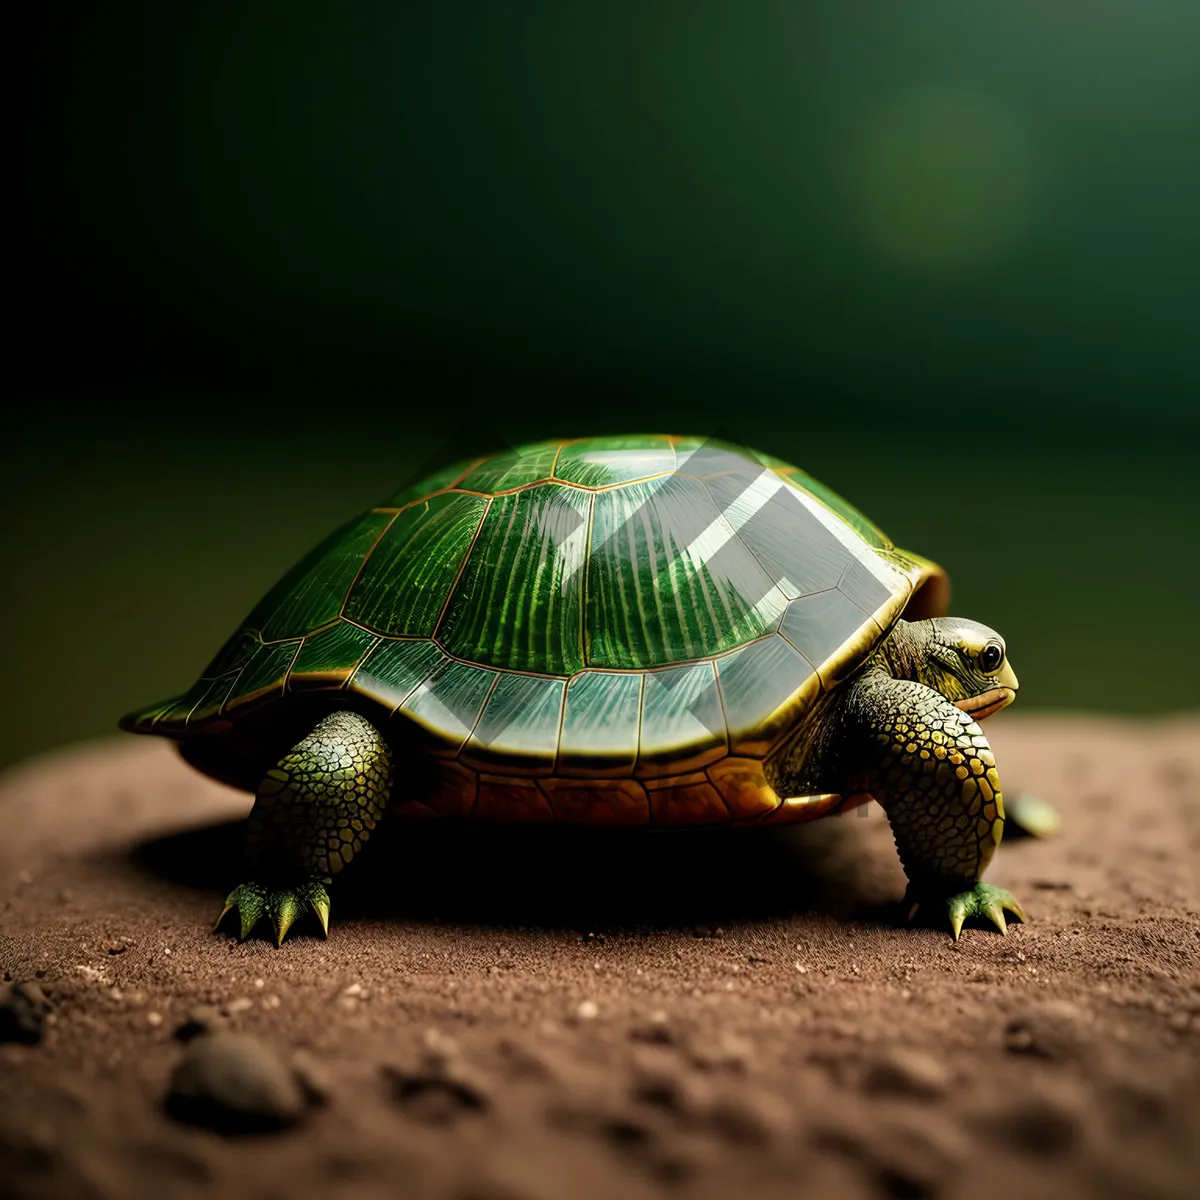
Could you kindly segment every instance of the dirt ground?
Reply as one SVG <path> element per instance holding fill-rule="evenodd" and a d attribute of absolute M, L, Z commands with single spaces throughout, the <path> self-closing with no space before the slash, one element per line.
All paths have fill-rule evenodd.
<path fill-rule="evenodd" d="M 24 1198 L 405 1196 L 474 1200 L 673 1197 L 1192 1197 L 1200 1190 L 1200 717 L 1156 721 L 1003 714 L 988 724 L 1004 781 L 1057 804 L 1065 822 L 1058 840 L 1005 842 L 987 876 L 1021 897 L 1031 918 L 1004 937 L 976 926 L 955 945 L 943 930 L 905 927 L 897 905 L 904 881 L 877 806 L 795 830 L 606 837 L 555 830 L 473 831 L 423 827 L 374 843 L 336 891 L 329 941 L 304 924 L 283 947 L 209 932 L 224 890 L 236 874 L 237 824 L 251 799 L 200 779 L 164 743 L 128 738 L 77 747 L 19 768 L 0 781 L 0 970 L 13 982 L 36 980 L 51 1004 L 40 1044 L 0 1044 L 0 1195 Z M 254 1035 L 304 1075 L 306 1092 L 287 1129 L 235 1136 L 177 1120 L 164 1105 L 177 1063 L 225 1031 Z M 190 1016 L 213 1031 L 186 1042 L 176 1035 Z"/>

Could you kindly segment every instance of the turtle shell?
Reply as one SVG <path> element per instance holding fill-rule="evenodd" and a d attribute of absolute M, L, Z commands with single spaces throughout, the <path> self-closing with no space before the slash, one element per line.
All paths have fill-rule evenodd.
<path fill-rule="evenodd" d="M 422 798 L 393 802 L 412 814 L 627 823 L 757 820 L 787 808 L 763 779 L 764 763 L 828 691 L 855 670 L 899 617 L 944 613 L 948 589 L 942 569 L 897 547 L 860 512 L 796 467 L 729 443 L 672 436 L 632 436 L 537 443 L 448 467 L 389 498 L 329 536 L 266 595 L 186 694 L 126 716 L 121 727 L 209 747 L 190 760 L 219 777 L 220 747 L 302 702 L 362 708 L 437 764 L 437 782 Z M 820 814 L 839 798 L 808 798 L 793 804 L 795 819 Z"/>

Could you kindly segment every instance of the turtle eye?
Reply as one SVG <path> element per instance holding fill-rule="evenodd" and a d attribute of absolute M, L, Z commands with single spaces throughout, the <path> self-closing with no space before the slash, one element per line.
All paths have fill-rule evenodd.
<path fill-rule="evenodd" d="M 985 673 L 990 674 L 998 670 L 1003 663 L 1004 655 L 1003 647 L 993 642 L 986 645 L 979 655 L 979 661 L 981 668 Z"/>

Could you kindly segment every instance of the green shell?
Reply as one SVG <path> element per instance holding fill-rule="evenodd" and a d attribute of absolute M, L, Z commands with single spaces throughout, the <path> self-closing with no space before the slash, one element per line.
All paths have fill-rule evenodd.
<path fill-rule="evenodd" d="M 261 600 L 187 694 L 125 717 L 124 728 L 183 739 L 229 728 L 247 715 L 301 692 L 338 690 L 375 703 L 378 712 L 428 735 L 431 752 L 482 773 L 579 779 L 679 776 L 732 754 L 761 759 L 819 696 L 857 666 L 925 582 L 944 579 L 937 567 L 898 549 L 865 516 L 799 469 L 726 442 L 665 436 L 633 436 L 541 443 L 449 467 L 385 500 L 326 539 Z"/>

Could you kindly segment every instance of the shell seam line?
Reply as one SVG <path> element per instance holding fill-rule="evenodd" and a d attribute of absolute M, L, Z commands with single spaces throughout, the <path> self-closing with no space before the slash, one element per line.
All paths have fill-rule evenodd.
<path fill-rule="evenodd" d="M 457 481 L 399 506 L 376 505 L 370 511 L 377 513 L 399 513 L 444 494 L 463 494 L 489 499 L 495 497 L 515 494 L 546 485 L 554 485 L 592 493 L 606 492 L 675 475 L 693 479 L 706 484 L 710 480 L 737 473 L 733 471 L 719 472 L 703 476 L 676 469 L 601 485 L 582 484 L 551 475 L 509 489 L 487 492 L 461 487 Z M 844 516 L 798 482 L 786 477 L 776 468 L 763 468 L 781 479 L 785 484 L 803 492 L 818 503 L 845 526 L 851 524 Z M 872 530 L 885 542 L 884 549 L 894 549 L 894 545 L 883 531 L 871 526 Z M 474 467 L 458 479 L 466 478 Z M 484 458 L 476 467 L 488 461 Z"/>
<path fill-rule="evenodd" d="M 583 573 L 580 602 L 579 635 L 581 661 L 586 668 L 589 664 L 587 637 L 588 583 L 595 512 L 595 497 L 593 494 L 589 500 L 587 527 L 584 549 L 580 569 Z"/>
<path fill-rule="evenodd" d="M 512 488 L 489 492 L 466 488 L 453 484 L 445 486 L 399 506 L 377 505 L 369 511 L 381 514 L 388 513 L 398 514 L 441 495 L 450 494 L 470 495 L 486 499 L 517 494 L 522 492 L 549 485 L 591 493 L 605 492 L 678 474 L 698 479 L 703 477 L 689 475 L 685 472 L 663 471 L 644 476 L 602 485 L 586 485 L 556 477 L 547 476 Z"/>
<path fill-rule="evenodd" d="M 398 518 L 399 513 L 394 513 L 377 535 L 358 566 L 353 578 L 346 590 L 337 613 L 339 618 L 343 615 L 352 594 L 375 550 L 382 539 L 395 523 Z"/>
<path fill-rule="evenodd" d="M 490 685 L 472 725 L 466 737 L 452 757 L 451 761 L 457 761 L 469 744 L 479 726 L 487 707 L 497 687 L 501 677 L 501 672 L 494 671 L 494 677 Z"/>
<path fill-rule="evenodd" d="M 382 639 L 381 635 L 365 628 L 348 619 L 339 617 L 329 624 L 304 636 L 301 640 L 301 649 L 311 639 L 341 624 L 348 624 L 372 635 L 364 650 L 349 669 L 339 688 L 346 686 L 361 664 Z M 299 649 L 285 680 L 285 693 L 292 691 L 291 685 L 296 661 L 298 661 Z M 316 675 L 322 672 L 311 672 Z M 323 672 L 332 674 L 337 672 Z"/>
<path fill-rule="evenodd" d="M 480 467 L 487 463 L 492 456 L 483 456 L 472 462 L 450 482 L 447 489 L 454 489 L 467 477 Z"/>
<path fill-rule="evenodd" d="M 305 638 L 296 639 L 296 648 L 282 677 L 280 692 L 281 697 L 285 692 L 287 679 L 303 644 Z M 248 704 L 252 701 L 268 693 L 272 689 L 268 687 L 248 694 L 240 698 L 243 704 Z M 221 717 L 227 713 L 229 706 L 229 693 L 226 698 L 216 716 Z M 264 647 L 268 645 L 282 645 L 294 639 L 282 639 L 278 642 L 262 643 Z M 239 681 L 249 663 L 243 666 L 238 677 Z"/>
<path fill-rule="evenodd" d="M 563 682 L 554 751 L 552 772 L 557 773 L 562 751 L 561 747 L 562 735 L 565 723 L 565 714 L 567 699 L 567 694 L 570 684 L 570 679 Z"/>
<path fill-rule="evenodd" d="M 465 571 L 491 507 L 492 497 L 487 497 L 466 551 L 463 556 L 453 581 L 447 592 L 446 597 L 431 630 L 430 639 L 437 642 L 437 634 L 447 614 L 451 601 Z"/>
<path fill-rule="evenodd" d="M 643 672 L 639 682 L 639 688 L 637 722 L 637 743 L 631 776 L 636 775 L 637 767 L 642 757 L 642 738 L 646 684 L 646 678 Z"/>
<path fill-rule="evenodd" d="M 349 686 L 350 682 L 366 660 L 381 643 L 383 639 L 377 634 L 364 650 L 337 690 L 346 690 Z"/>
<path fill-rule="evenodd" d="M 726 755 L 733 754 L 732 735 L 724 698 L 720 674 L 715 659 L 712 664 L 718 702 L 721 712 L 725 733 Z"/>
<path fill-rule="evenodd" d="M 753 520 L 753 516 L 740 526 L 734 527 L 725 510 L 719 507 L 719 500 L 713 493 L 706 480 L 703 486 L 717 508 L 718 513 L 729 525 L 731 533 L 747 551 L 762 570 L 766 578 L 771 579 L 771 590 L 778 592 L 784 602 L 785 612 L 790 599 L 778 581 L 772 578 L 773 574 L 755 549 L 742 535 L 742 530 Z M 782 620 L 782 613 L 776 621 L 777 626 Z"/>
<path fill-rule="evenodd" d="M 282 638 L 260 643 L 263 648 L 297 640 L 303 641 L 341 622 L 354 626 L 388 643 L 421 642 L 431 643 L 448 658 L 456 662 L 483 670 L 563 681 L 568 681 L 583 672 L 563 675 L 493 665 L 464 658 L 451 651 L 434 635 L 397 635 L 389 634 L 349 617 L 341 617 L 299 639 Z M 642 676 L 705 663 L 716 663 L 758 643 L 777 636 L 784 636 L 780 630 L 773 630 L 716 654 L 639 668 L 623 668 L 585 664 L 583 671 L 600 674 Z M 219 679 L 235 673 L 240 674 L 244 667 L 227 671 L 218 676 L 199 678 Z M 837 589 L 821 589 L 828 592 Z"/>
<path fill-rule="evenodd" d="M 298 642 L 295 651 L 283 677 L 281 691 L 281 695 L 285 695 L 288 691 L 292 672 L 306 639 L 302 637 Z"/>
<path fill-rule="evenodd" d="M 415 695 L 420 688 L 431 680 L 435 674 L 445 666 L 444 660 L 447 656 L 442 652 L 440 647 L 428 639 L 402 639 L 408 641 L 424 641 L 434 648 L 435 653 L 441 656 L 440 660 L 435 662 L 428 671 L 415 681 L 391 710 L 389 716 L 394 718 Z M 409 714 L 405 714 L 406 719 L 410 719 Z"/>
<path fill-rule="evenodd" d="M 559 479 L 556 475 L 558 463 L 564 449 L 568 446 L 575 445 L 590 440 L 586 437 L 577 437 L 575 438 L 565 439 L 560 442 L 552 465 L 551 478 L 558 482 L 567 482 Z"/>
<path fill-rule="evenodd" d="M 819 670 L 807 657 L 804 653 L 781 629 L 775 636 L 779 636 L 787 645 L 793 649 L 796 653 L 810 668 L 815 673 L 819 674 Z M 825 589 L 828 590 L 837 590 L 835 589 Z"/>
<path fill-rule="evenodd" d="M 183 721 L 183 727 L 185 731 L 197 709 L 206 701 L 216 685 L 220 683 L 222 677 L 218 676 L 213 678 L 204 692 L 194 703 Z M 222 706 L 232 689 L 232 682 L 228 687 L 222 701 Z M 220 711 L 220 706 L 218 706 L 218 716 Z"/>

